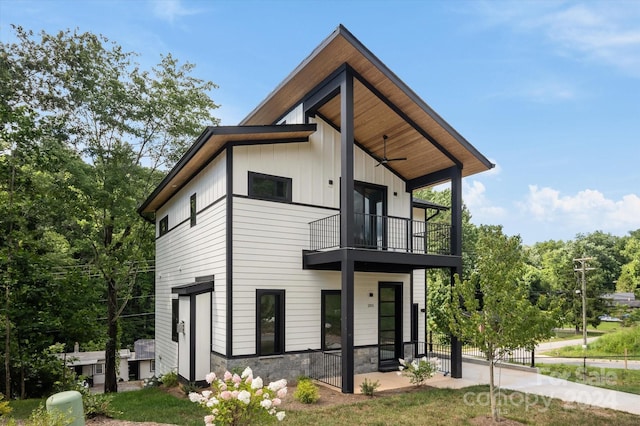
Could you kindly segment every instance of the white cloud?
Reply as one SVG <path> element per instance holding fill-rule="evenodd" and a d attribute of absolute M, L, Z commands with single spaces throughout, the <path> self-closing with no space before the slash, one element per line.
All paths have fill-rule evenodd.
<path fill-rule="evenodd" d="M 474 180 L 469 184 L 465 181 L 463 185 L 463 201 L 471 213 L 474 223 L 493 224 L 500 223 L 500 220 L 506 216 L 506 211 L 504 208 L 493 205 L 489 199 L 485 195 L 486 190 L 485 186 L 481 182 Z"/>
<path fill-rule="evenodd" d="M 615 67 L 640 78 L 640 2 L 627 1 L 617 2 L 590 2 L 586 3 L 564 2 L 484 2 L 476 9 L 489 25 L 509 26 L 516 32 L 542 35 L 557 54 L 578 59 L 591 61 Z"/>
<path fill-rule="evenodd" d="M 183 5 L 181 0 L 150 0 L 152 11 L 155 16 L 163 20 L 173 23 L 179 18 L 192 15 L 197 14 L 197 10 L 187 8 Z"/>
<path fill-rule="evenodd" d="M 561 195 L 560 191 L 548 187 L 540 188 L 535 185 L 530 185 L 528 194 L 524 203 L 519 204 L 523 214 L 532 217 L 539 222 L 553 223 L 557 226 L 581 232 L 591 232 L 597 230 L 615 233 L 626 233 L 627 231 L 640 228 L 640 197 L 635 194 L 624 195 L 620 200 L 613 200 L 608 198 L 600 191 L 588 189 L 579 192 L 574 195 Z"/>

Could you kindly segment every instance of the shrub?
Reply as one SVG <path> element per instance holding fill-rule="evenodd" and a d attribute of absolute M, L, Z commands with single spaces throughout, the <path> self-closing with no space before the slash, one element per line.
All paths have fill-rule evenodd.
<path fill-rule="evenodd" d="M 211 390 L 205 390 L 200 393 L 193 392 L 189 394 L 189 399 L 210 410 L 211 414 L 205 417 L 205 424 L 230 425 L 264 425 L 283 420 L 286 412 L 277 410 L 287 393 L 287 383 L 284 379 L 269 383 L 268 387 L 263 385 L 263 380 L 259 377 L 254 377 L 251 369 L 247 366 L 240 376 L 227 371 L 222 378 L 217 378 L 214 373 L 210 373 L 206 376 L 206 380 L 211 386 Z"/>
<path fill-rule="evenodd" d="M 194 382 L 191 382 L 181 385 L 181 388 L 184 393 L 188 396 L 191 393 L 196 392 L 200 389 Z"/>
<path fill-rule="evenodd" d="M 158 380 L 165 386 L 168 387 L 173 387 L 177 386 L 179 382 L 178 379 L 177 373 L 174 371 L 162 375 Z"/>
<path fill-rule="evenodd" d="M 412 362 L 407 362 L 403 359 L 399 359 L 400 364 L 398 375 L 409 377 L 411 383 L 417 386 L 423 385 L 424 381 L 436 374 L 438 362 L 437 358 L 433 358 L 429 360 L 425 357 L 418 360 L 414 359 Z"/>
<path fill-rule="evenodd" d="M 37 409 L 35 409 L 27 420 L 22 424 L 25 426 L 66 426 L 70 424 L 70 418 L 64 414 L 57 410 L 51 411 L 46 410 L 43 404 L 40 404 Z M 15 419 L 10 419 L 7 424 L 7 426 L 17 426 Z"/>
<path fill-rule="evenodd" d="M 314 403 L 318 401 L 320 397 L 318 387 L 310 380 L 306 379 L 298 382 L 296 391 L 294 393 L 294 398 L 299 401 L 306 404 Z"/>
<path fill-rule="evenodd" d="M 369 381 L 366 377 L 363 382 L 360 386 L 361 393 L 368 396 L 373 396 L 375 391 L 379 386 L 380 385 L 378 380 L 374 381 L 376 382 Z"/>

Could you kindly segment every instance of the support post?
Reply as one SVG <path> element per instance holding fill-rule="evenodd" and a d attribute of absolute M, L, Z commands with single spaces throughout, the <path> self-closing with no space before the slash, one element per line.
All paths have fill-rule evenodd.
<path fill-rule="evenodd" d="M 353 76 L 345 69 L 340 84 L 341 122 L 341 188 L 340 198 L 341 202 L 340 229 L 341 248 L 342 252 L 341 267 L 342 278 L 341 285 L 341 313 L 342 327 L 341 331 L 342 355 L 342 393 L 354 393 L 354 262 L 351 256 L 350 250 L 354 245 L 354 172 L 353 168 L 354 160 L 354 129 Z"/>
<path fill-rule="evenodd" d="M 451 223 L 452 227 L 451 238 L 451 254 L 458 257 L 457 265 L 451 269 L 451 286 L 455 284 L 454 275 L 458 274 L 462 280 L 462 181 L 462 170 L 459 166 L 451 169 Z M 451 335 L 451 377 L 456 378 L 462 378 L 462 343 L 455 337 Z M 456 299 L 451 303 L 460 303 Z"/>

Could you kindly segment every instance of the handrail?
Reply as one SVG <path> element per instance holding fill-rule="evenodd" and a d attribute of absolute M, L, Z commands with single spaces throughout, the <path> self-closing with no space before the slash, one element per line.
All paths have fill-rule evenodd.
<path fill-rule="evenodd" d="M 367 214 L 355 214 L 354 221 L 354 248 L 396 251 L 421 254 L 434 254 L 447 255 L 451 254 L 451 225 L 443 223 L 434 223 L 392 216 L 383 216 Z M 343 247 L 340 236 L 340 222 L 341 214 L 338 213 L 309 223 L 310 229 L 310 250 L 316 251 L 334 249 Z"/>

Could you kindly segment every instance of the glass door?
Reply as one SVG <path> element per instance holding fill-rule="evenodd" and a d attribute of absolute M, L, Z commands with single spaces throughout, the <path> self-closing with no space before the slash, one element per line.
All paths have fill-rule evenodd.
<path fill-rule="evenodd" d="M 379 186 L 360 182 L 354 182 L 354 207 L 355 219 L 354 217 L 355 229 L 354 242 L 356 247 L 380 249 L 385 247 L 384 217 L 386 214 L 386 187 Z"/>
<path fill-rule="evenodd" d="M 399 363 L 398 359 L 403 357 L 402 350 L 402 283 L 379 283 L 379 317 L 378 324 L 379 370 L 386 371 L 397 370 Z"/>

